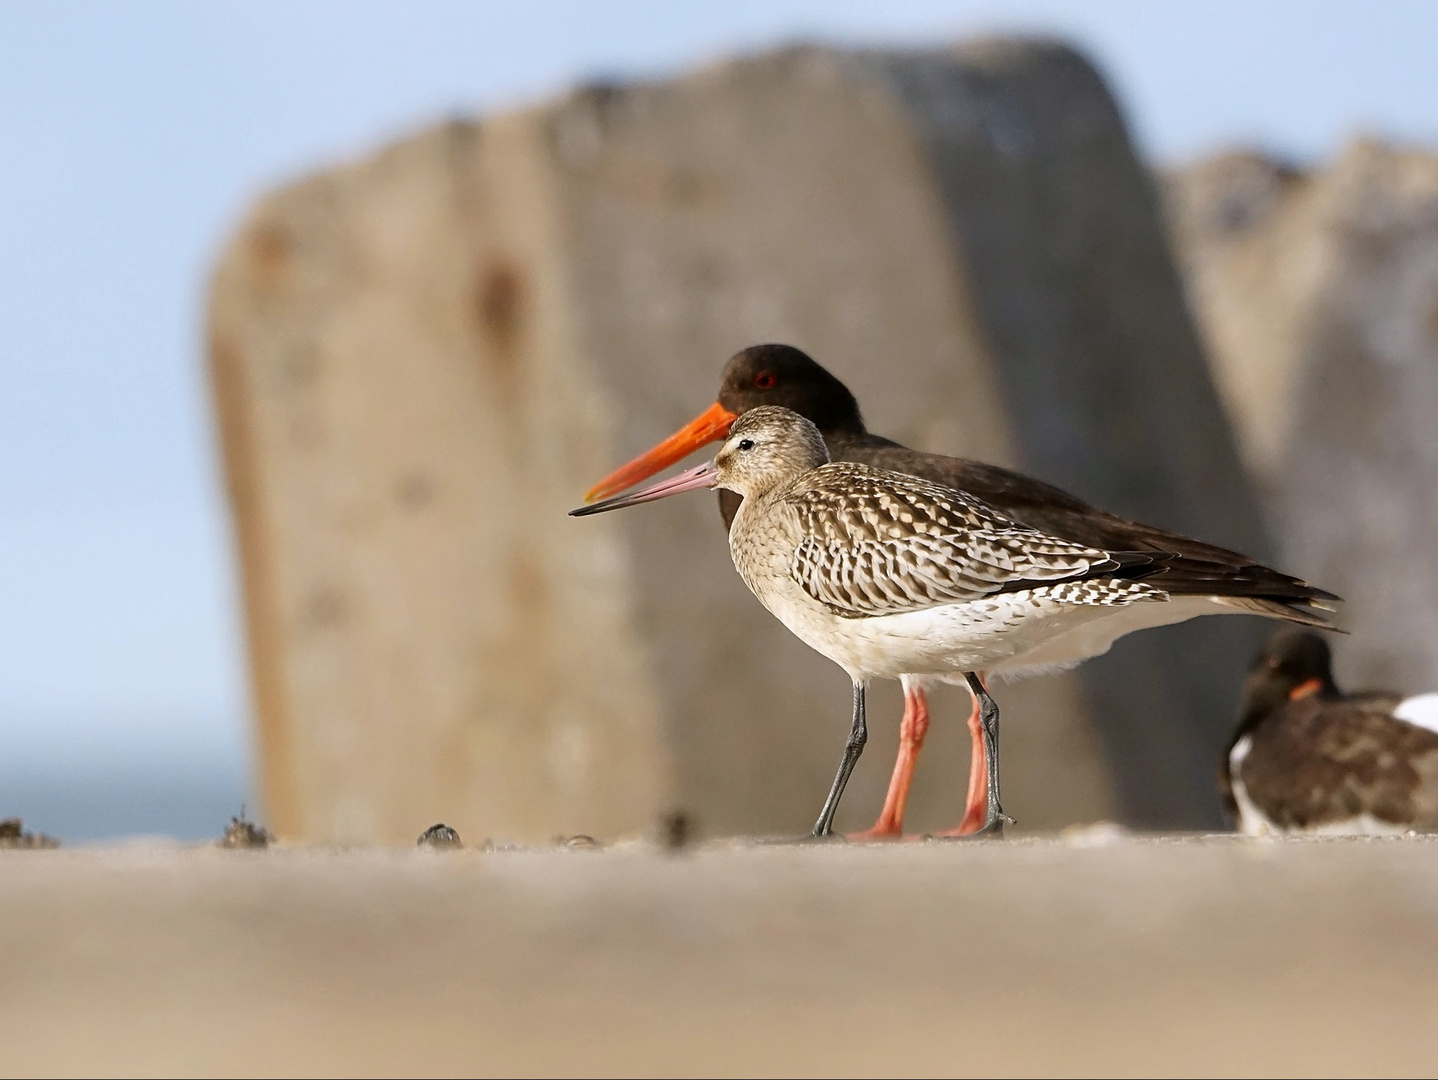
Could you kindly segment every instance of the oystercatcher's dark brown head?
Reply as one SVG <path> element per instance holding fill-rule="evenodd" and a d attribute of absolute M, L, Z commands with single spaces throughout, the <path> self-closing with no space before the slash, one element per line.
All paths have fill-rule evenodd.
<path fill-rule="evenodd" d="M 724 368 L 717 402 L 668 438 L 602 480 L 584 496 L 589 502 L 624 490 L 652 476 L 706 444 L 725 438 L 737 417 L 761 406 L 781 406 L 811 421 L 825 438 L 837 435 L 860 435 L 865 431 L 857 402 L 845 385 L 798 348 L 781 344 L 765 344 L 748 347 L 731 358 Z"/>
<path fill-rule="evenodd" d="M 737 416 L 760 406 L 781 406 L 810 420 L 825 437 L 837 434 L 863 434 L 864 428 L 857 401 L 845 385 L 801 350 L 784 344 L 766 344 L 747 348 L 730 359 L 724 368 L 718 400 L 720 405 Z"/>
<path fill-rule="evenodd" d="M 1339 692 L 1332 675 L 1330 647 L 1319 635 L 1304 630 L 1286 629 L 1275 634 L 1254 661 L 1245 682 L 1242 713 L 1245 718 L 1256 718 L 1267 714 L 1285 703 L 1310 696 L 1337 697 Z"/>

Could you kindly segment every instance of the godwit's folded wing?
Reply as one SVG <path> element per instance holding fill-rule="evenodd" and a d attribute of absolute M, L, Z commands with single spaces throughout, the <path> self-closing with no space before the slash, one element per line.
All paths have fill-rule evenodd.
<path fill-rule="evenodd" d="M 810 473 L 783 497 L 798 517 L 802 537 L 794 552 L 791 572 L 804 591 L 834 612 L 848 618 L 877 617 L 978 600 L 1001 593 L 1118 578 L 1111 602 L 1132 602 L 1140 592 L 1162 597 L 1161 590 L 1135 587 L 1135 580 L 1157 571 L 1153 554 L 1107 552 L 1048 535 L 1008 520 L 978 499 L 920 478 L 834 462 Z M 1105 602 L 1099 589 L 1088 602 Z"/>

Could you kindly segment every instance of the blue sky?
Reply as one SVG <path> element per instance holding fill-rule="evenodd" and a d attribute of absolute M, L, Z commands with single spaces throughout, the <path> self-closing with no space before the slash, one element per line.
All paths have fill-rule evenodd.
<path fill-rule="evenodd" d="M 454 113 L 482 112 L 541 98 L 587 77 L 655 77 L 727 55 L 799 40 L 920 45 L 996 30 L 1040 31 L 1073 39 L 1104 67 L 1150 160 L 1171 163 L 1237 142 L 1261 145 L 1301 161 L 1324 160 L 1359 130 L 1438 146 L 1438 3 L 972 2 L 785 0 L 697 3 L 271 3 L 67 3 L 0 0 L 0 816 L 14 812 L 73 837 L 145 829 L 197 835 L 215 831 L 214 816 L 244 797 L 248 735 L 236 589 L 199 348 L 204 280 L 215 253 L 249 201 L 270 185 Z M 124 816 L 97 794 L 112 776 L 116 801 L 142 789 L 155 795 L 152 811 Z"/>

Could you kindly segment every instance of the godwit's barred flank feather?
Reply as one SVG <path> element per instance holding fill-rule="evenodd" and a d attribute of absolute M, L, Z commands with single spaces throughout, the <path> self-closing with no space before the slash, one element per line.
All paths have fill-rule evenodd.
<path fill-rule="evenodd" d="M 1137 578 L 1154 571 L 1152 556 L 1140 553 L 1109 553 L 1047 535 L 1009 520 L 968 495 L 918 478 L 847 463 L 830 463 L 805 474 L 775 498 L 775 510 L 796 514 L 800 536 L 792 558 L 792 575 L 806 593 L 843 618 L 869 618 L 973 601 L 1005 592 L 1033 591 L 1049 583 L 1068 582 L 1061 601 L 1056 589 L 1044 589 L 1042 599 L 1068 603 L 1111 604 L 1167 598 L 1162 591 L 1115 578 Z"/>

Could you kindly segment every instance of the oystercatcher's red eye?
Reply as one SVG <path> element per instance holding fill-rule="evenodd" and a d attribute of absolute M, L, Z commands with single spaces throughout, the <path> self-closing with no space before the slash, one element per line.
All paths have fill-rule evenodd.
<path fill-rule="evenodd" d="M 777 384 L 777 378 L 772 372 L 766 371 L 762 371 L 755 376 L 754 383 L 755 387 L 761 390 L 766 390 L 771 389 Z"/>

